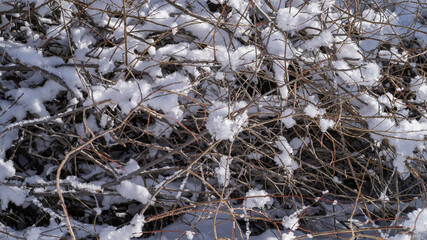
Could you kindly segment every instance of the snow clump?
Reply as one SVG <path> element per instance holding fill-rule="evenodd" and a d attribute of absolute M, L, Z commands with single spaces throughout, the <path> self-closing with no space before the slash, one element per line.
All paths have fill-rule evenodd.
<path fill-rule="evenodd" d="M 414 211 L 407 214 L 408 220 L 404 221 L 402 225 L 407 228 L 412 232 L 412 230 L 414 234 L 412 239 L 417 240 L 422 240 L 427 239 L 427 210 L 424 208 L 420 208 Z"/>
<path fill-rule="evenodd" d="M 11 161 L 10 160 L 5 162 L 4 159 L 0 159 L 0 182 L 9 177 L 11 177 L 15 175 L 15 169 L 13 166 L 13 162 Z"/>
<path fill-rule="evenodd" d="M 282 220 L 282 225 L 286 228 L 291 230 L 292 231 L 296 230 L 299 226 L 299 219 L 297 215 L 295 214 L 290 215 L 292 216 L 284 216 Z"/>
<path fill-rule="evenodd" d="M 329 119 L 322 119 L 324 118 L 320 119 L 319 126 L 320 124 L 321 130 L 322 132 L 326 132 L 328 128 L 332 128 L 335 124 L 335 122 L 333 120 Z"/>
<path fill-rule="evenodd" d="M 139 237 L 143 234 L 142 229 L 142 228 L 144 224 L 144 216 L 138 214 L 137 213 L 131 221 L 130 224 L 118 229 L 116 227 L 108 226 L 109 227 L 103 229 L 100 233 L 100 239 L 105 240 L 113 240 L 117 239 L 128 240 L 135 237 Z"/>
<path fill-rule="evenodd" d="M 150 201 L 151 195 L 149 191 L 144 187 L 133 183 L 129 181 L 126 180 L 121 182 L 121 183 L 117 188 L 118 193 L 123 197 L 130 200 L 136 200 L 144 204 L 148 203 Z"/>
<path fill-rule="evenodd" d="M 216 166 L 215 171 L 217 175 L 218 182 L 219 182 L 221 186 L 227 187 L 230 181 L 230 165 L 232 161 L 232 159 L 226 156 L 222 156 L 221 158 L 219 167 L 217 167 Z"/>
<path fill-rule="evenodd" d="M 278 141 L 276 141 L 276 146 L 282 151 L 279 155 L 274 157 L 275 162 L 278 166 L 286 168 L 289 172 L 291 175 L 298 167 L 298 163 L 292 159 L 292 155 L 293 151 L 292 147 L 289 144 L 286 138 L 282 136 L 280 136 Z"/>
<path fill-rule="evenodd" d="M 244 208 L 249 209 L 257 208 L 262 209 L 263 209 L 267 206 L 271 205 L 273 201 L 270 197 L 266 196 L 269 194 L 264 190 L 250 189 L 246 194 L 246 198 L 244 202 Z"/>
<path fill-rule="evenodd" d="M 248 117 L 247 110 L 242 111 L 244 112 L 237 111 L 247 106 L 247 103 L 243 102 L 237 102 L 235 105 L 231 106 L 223 102 L 215 102 L 210 109 L 210 113 L 206 123 L 206 127 L 215 140 L 227 140 L 232 141 L 238 133 L 242 131 L 247 124 Z M 228 116 L 235 111 L 234 116 Z"/>

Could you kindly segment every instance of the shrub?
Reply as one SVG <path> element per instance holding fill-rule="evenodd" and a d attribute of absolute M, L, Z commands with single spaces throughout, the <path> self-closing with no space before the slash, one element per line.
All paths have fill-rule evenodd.
<path fill-rule="evenodd" d="M 422 210 L 426 203 L 426 150 L 427 122 L 425 104 L 427 100 L 426 63 L 426 1 L 342 1 L 322 0 L 308 1 L 250 0 L 80 1 L 36 1 L 8 0 L 0 3 L 0 88 L 0 166 L 0 238 L 65 238 L 80 239 L 181 238 L 236 239 L 370 238 L 375 239 L 422 238 L 427 235 L 420 228 L 426 220 Z"/>

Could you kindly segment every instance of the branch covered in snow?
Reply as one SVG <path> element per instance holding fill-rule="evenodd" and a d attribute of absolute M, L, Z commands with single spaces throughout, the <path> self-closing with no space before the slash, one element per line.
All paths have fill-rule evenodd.
<path fill-rule="evenodd" d="M 53 239 L 70 237 L 76 239 L 126 239 L 201 238 L 282 239 L 335 237 L 342 238 L 370 236 L 374 238 L 395 239 L 426 238 L 423 228 L 426 184 L 427 100 L 426 64 L 427 38 L 426 1 L 242 0 L 158 0 L 42 1 L 7 0 L 0 3 L 0 238 Z"/>

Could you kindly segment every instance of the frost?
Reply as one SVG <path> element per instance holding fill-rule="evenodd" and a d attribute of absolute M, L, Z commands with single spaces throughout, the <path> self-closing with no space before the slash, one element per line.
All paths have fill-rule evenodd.
<path fill-rule="evenodd" d="M 269 194 L 264 190 L 251 189 L 246 193 L 246 197 L 247 197 L 244 201 L 243 206 L 244 204 L 244 208 L 251 209 L 256 208 L 263 209 L 267 206 L 271 205 L 273 201 L 270 197 L 266 196 Z"/>
<path fill-rule="evenodd" d="M 121 183 L 117 188 L 118 193 L 123 197 L 130 200 L 136 200 L 144 204 L 148 203 L 150 201 L 151 195 L 149 191 L 144 187 L 133 183 L 129 181 L 126 180 L 121 182 Z"/>

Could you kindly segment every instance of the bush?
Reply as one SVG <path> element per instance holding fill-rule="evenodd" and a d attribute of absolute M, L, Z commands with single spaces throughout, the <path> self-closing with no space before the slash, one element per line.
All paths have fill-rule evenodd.
<path fill-rule="evenodd" d="M 317 0 L 313 1 L 183 0 L 120 1 L 116 0 L 90 1 L 36 1 L 8 0 L 0 3 L 0 86 L 3 90 L 0 94 L 0 237 L 14 239 L 99 239 L 185 238 L 192 239 L 298 239 L 311 238 L 406 239 L 427 237 L 422 228 L 427 220 L 422 208 L 426 205 L 426 179 L 427 94 L 426 67 L 427 22 L 426 1 L 349 1 Z"/>

